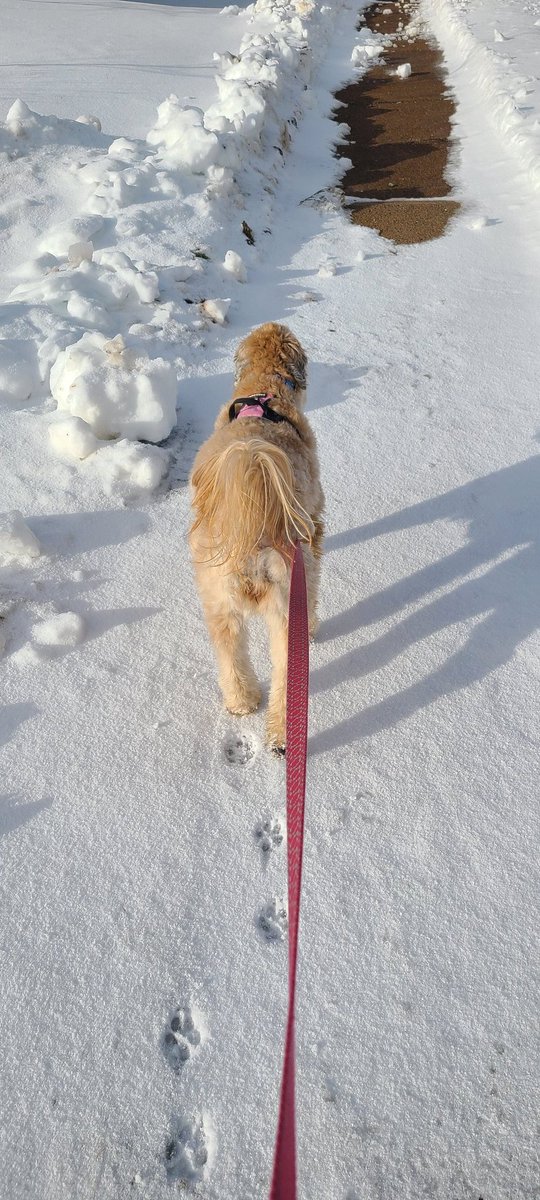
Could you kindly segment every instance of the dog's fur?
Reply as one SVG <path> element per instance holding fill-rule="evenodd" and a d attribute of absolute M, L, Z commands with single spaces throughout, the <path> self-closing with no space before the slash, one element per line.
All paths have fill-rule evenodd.
<path fill-rule="evenodd" d="M 219 412 L 213 433 L 198 452 L 191 476 L 195 517 L 189 536 L 199 592 L 218 662 L 219 680 L 226 709 L 241 716 L 257 709 L 262 694 L 248 655 L 245 617 L 259 611 L 267 620 L 273 669 L 267 719 L 267 743 L 278 751 L 285 747 L 288 599 L 293 548 L 298 537 L 303 543 L 307 583 L 310 634 L 315 633 L 319 567 L 324 529 L 322 520 L 323 502 L 315 438 L 303 411 L 305 404 L 306 357 L 298 341 L 286 326 L 268 323 L 253 331 L 238 347 L 235 357 L 236 373 L 233 399 L 267 393 L 272 396 L 271 407 L 292 421 L 298 432 L 287 422 L 274 423 L 258 418 L 229 421 L 230 400 Z M 285 378 L 294 383 L 294 390 L 286 385 Z"/>

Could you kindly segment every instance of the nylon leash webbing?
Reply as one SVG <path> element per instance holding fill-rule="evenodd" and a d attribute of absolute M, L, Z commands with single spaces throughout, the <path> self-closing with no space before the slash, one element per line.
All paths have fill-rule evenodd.
<path fill-rule="evenodd" d="M 307 741 L 309 667 L 309 643 L 306 581 L 302 549 L 297 541 L 293 558 L 289 602 L 286 726 L 286 763 L 289 941 L 289 990 L 287 1023 L 278 1122 L 270 1200 L 296 1200 L 295 1029 L 295 1005 L 300 899 L 303 852 Z"/>

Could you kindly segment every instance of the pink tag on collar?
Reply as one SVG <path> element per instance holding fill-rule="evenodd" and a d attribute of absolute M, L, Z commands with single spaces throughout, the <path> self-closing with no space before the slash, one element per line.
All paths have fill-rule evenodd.
<path fill-rule="evenodd" d="M 260 404 L 253 405 L 247 405 L 243 406 L 238 413 L 237 420 L 247 418 L 262 418 L 264 415 L 264 410 Z"/>

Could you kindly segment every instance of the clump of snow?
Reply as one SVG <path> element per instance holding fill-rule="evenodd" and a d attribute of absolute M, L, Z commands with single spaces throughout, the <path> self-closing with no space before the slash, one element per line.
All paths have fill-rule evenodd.
<path fill-rule="evenodd" d="M 42 252 L 51 254 L 57 258 L 62 258 L 69 254 L 71 248 L 82 243 L 90 244 L 93 237 L 103 226 L 103 218 L 97 215 L 85 214 L 74 218 L 48 230 L 42 238 L 39 244 L 39 248 Z"/>
<path fill-rule="evenodd" d="M 76 118 L 77 123 L 88 125 L 93 127 L 99 132 L 101 132 L 102 128 L 101 122 L 99 118 L 93 115 L 82 115 Z"/>
<path fill-rule="evenodd" d="M 223 266 L 226 271 L 241 283 L 247 282 L 247 271 L 244 263 L 240 255 L 229 249 L 226 253 Z"/>
<path fill-rule="evenodd" d="M 70 416 L 56 420 L 49 426 L 48 432 L 50 441 L 54 449 L 59 455 L 81 460 L 86 458 L 98 449 L 100 442 L 93 433 L 89 424 L 77 416 Z"/>
<path fill-rule="evenodd" d="M 46 620 L 35 625 L 32 630 L 32 640 L 40 646 L 56 646 L 73 647 L 83 641 L 86 633 L 86 626 L 82 616 L 70 611 L 56 614 Z"/>
<path fill-rule="evenodd" d="M 488 218 L 484 215 L 480 215 L 470 220 L 469 227 L 471 230 L 478 231 L 486 227 L 488 223 Z"/>
<path fill-rule="evenodd" d="M 78 267 L 83 261 L 87 261 L 91 262 L 93 257 L 94 249 L 92 241 L 79 241 L 68 247 L 68 265 L 74 267 Z"/>
<path fill-rule="evenodd" d="M 202 304 L 202 309 L 206 316 L 208 316 L 212 322 L 223 326 L 227 321 L 227 316 L 231 303 L 231 299 L 206 299 Z"/>
<path fill-rule="evenodd" d="M 144 445 L 124 439 L 101 448 L 98 452 L 95 461 L 105 494 L 111 496 L 117 494 L 126 499 L 134 498 L 141 494 L 153 492 L 159 485 L 167 472 L 169 460 L 167 452 L 157 447 Z"/>
<path fill-rule="evenodd" d="M 81 418 L 99 438 L 119 437 L 159 442 L 169 435 L 176 421 L 176 375 L 171 364 L 160 358 L 153 359 L 127 348 L 120 336 L 110 340 L 97 331 L 85 333 L 80 340 L 61 353 L 51 369 L 50 388 L 59 410 Z"/>
<path fill-rule="evenodd" d="M 398 78 L 404 79 L 409 78 L 412 72 L 411 64 L 407 62 L 407 63 L 402 64 L 396 69 L 395 74 Z"/>
<path fill-rule="evenodd" d="M 16 510 L 0 514 L 0 556 L 23 561 L 28 558 L 38 558 L 41 553 L 40 543 L 23 519 L 22 514 Z"/>
<path fill-rule="evenodd" d="M 144 304 L 150 304 L 159 297 L 159 285 L 157 276 L 155 272 L 147 269 L 139 269 L 126 254 L 120 251 L 110 249 L 97 252 L 94 257 L 99 266 L 111 272 L 116 278 L 124 283 L 129 291 Z"/>
<path fill-rule="evenodd" d="M 16 137 L 26 137 L 31 129 L 37 127 L 37 120 L 36 116 L 25 102 L 18 98 L 10 108 L 7 114 L 5 124 L 7 129 Z"/>
<path fill-rule="evenodd" d="M 28 153 L 31 149 L 41 145 L 77 144 L 103 147 L 104 141 L 98 124 L 93 121 L 85 128 L 76 121 L 66 120 L 50 115 L 45 116 L 35 112 L 22 100 L 18 99 L 11 106 L 2 127 L 11 143 L 11 157 L 18 158 Z"/>
<path fill-rule="evenodd" d="M 217 162 L 220 154 L 220 145 L 217 135 L 205 127 L 203 110 L 195 107 L 183 106 L 178 97 L 173 94 L 158 107 L 158 117 L 155 125 L 146 136 L 150 145 L 159 147 L 168 164 L 198 174 L 204 173 L 209 166 Z"/>
<path fill-rule="evenodd" d="M 358 32 L 357 43 L 352 50 L 351 61 L 352 65 L 365 68 L 367 61 L 379 57 L 383 49 L 384 44 L 384 40 L 383 36 L 374 32 L 365 27 Z"/>

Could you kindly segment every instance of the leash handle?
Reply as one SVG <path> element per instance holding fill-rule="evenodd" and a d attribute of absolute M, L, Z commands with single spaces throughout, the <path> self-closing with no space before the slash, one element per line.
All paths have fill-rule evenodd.
<path fill-rule="evenodd" d="M 295 1005 L 301 884 L 303 854 L 307 742 L 309 669 L 309 641 L 306 578 L 301 544 L 296 542 L 292 567 L 289 601 L 286 731 L 287 840 L 289 937 L 289 987 L 288 1010 L 278 1122 L 270 1200 L 296 1200 L 297 1192 L 296 1169 L 295 1058 Z"/>

